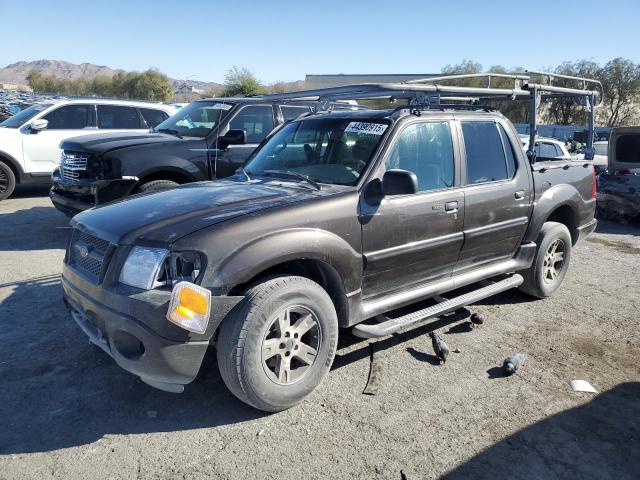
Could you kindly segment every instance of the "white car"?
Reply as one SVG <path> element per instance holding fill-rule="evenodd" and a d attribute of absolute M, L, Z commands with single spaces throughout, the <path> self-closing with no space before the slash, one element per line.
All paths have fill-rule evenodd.
<path fill-rule="evenodd" d="M 543 137 L 536 137 L 535 150 L 536 158 L 539 158 L 547 160 L 571 160 L 571 156 L 564 144 L 560 141 L 553 138 Z M 529 143 L 529 136 L 525 135 L 520 135 L 525 153 L 528 149 Z"/>
<path fill-rule="evenodd" d="M 596 175 L 598 175 L 606 170 L 608 165 L 608 151 L 609 141 L 597 141 L 593 143 L 594 153 L 594 157 L 592 161 L 595 169 Z M 579 160 L 584 160 L 584 154 L 580 154 L 575 157 Z"/>
<path fill-rule="evenodd" d="M 10 196 L 16 184 L 47 183 L 51 182 L 51 173 L 59 165 L 61 153 L 59 146 L 62 140 L 72 137 L 88 135 L 103 132 L 129 132 L 133 131 L 146 132 L 174 114 L 178 110 L 175 106 L 142 102 L 112 100 L 84 99 L 37 103 L 0 123 L 0 200 Z"/>

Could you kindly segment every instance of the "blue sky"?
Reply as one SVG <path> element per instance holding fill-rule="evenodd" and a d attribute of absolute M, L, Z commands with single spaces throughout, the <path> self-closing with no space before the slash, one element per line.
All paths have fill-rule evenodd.
<path fill-rule="evenodd" d="M 316 2 L 300 0 L 224 1 L 83 1 L 0 0 L 2 39 L 0 43 L 0 67 L 19 60 L 56 59 L 79 63 L 86 62 L 130 70 L 142 70 L 152 66 L 175 78 L 190 78 L 206 81 L 222 81 L 226 70 L 235 65 L 247 67 L 265 82 L 303 79 L 306 73 L 437 73 L 445 65 L 471 59 L 488 67 L 495 64 L 540 68 L 556 65 L 562 61 L 586 58 L 603 63 L 619 55 L 640 63 L 640 1 L 553 1 L 541 0 L 537 2 L 426 0 L 367 1 L 327 0 Z M 535 4 L 539 5 L 537 18 L 533 20 L 528 10 Z M 533 25 L 533 33 L 527 33 L 528 24 Z"/>

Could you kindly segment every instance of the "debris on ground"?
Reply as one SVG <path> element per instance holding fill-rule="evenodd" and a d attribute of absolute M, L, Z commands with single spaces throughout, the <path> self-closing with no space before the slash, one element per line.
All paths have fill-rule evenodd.
<path fill-rule="evenodd" d="M 449 348 L 442 338 L 434 331 L 429 333 L 432 340 L 432 345 L 435 353 L 442 363 L 446 363 L 446 359 L 450 352 Z"/>
<path fill-rule="evenodd" d="M 584 380 L 575 379 L 577 380 L 571 380 L 569 383 L 573 391 L 580 392 L 594 393 L 598 393 L 594 387 L 589 383 Z"/>
<path fill-rule="evenodd" d="M 264 434 L 266 432 L 264 431 L 266 430 L 262 429 L 258 431 L 256 435 L 258 437 Z"/>
<path fill-rule="evenodd" d="M 454 351 L 454 353 L 461 353 L 461 350 L 459 348 L 455 348 Z"/>
<path fill-rule="evenodd" d="M 510 375 L 516 372 L 521 369 L 524 365 L 527 356 L 523 353 L 516 353 L 506 358 L 503 363 L 503 368 L 506 373 Z"/>
<path fill-rule="evenodd" d="M 408 480 L 408 478 L 402 469 L 400 472 L 401 476 L 401 480 Z"/>
<path fill-rule="evenodd" d="M 366 385 L 363 391 L 363 394 L 370 395 L 376 395 L 378 391 L 380 385 L 381 367 L 374 354 L 375 350 L 372 342 L 369 344 L 370 356 L 370 368 L 368 380 Z"/>
<path fill-rule="evenodd" d="M 484 316 L 479 313 L 475 312 L 470 316 L 471 326 L 473 328 L 477 326 L 481 326 L 485 321 L 485 320 Z"/>

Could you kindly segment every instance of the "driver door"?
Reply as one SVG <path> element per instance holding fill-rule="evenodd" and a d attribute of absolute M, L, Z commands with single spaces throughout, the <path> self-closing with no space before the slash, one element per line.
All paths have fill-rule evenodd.
<path fill-rule="evenodd" d="M 220 129 L 219 134 L 221 136 L 233 129 L 245 130 L 246 144 L 238 145 L 230 145 L 223 150 L 214 150 L 209 154 L 213 172 L 216 178 L 223 178 L 234 174 L 237 169 L 244 164 L 247 159 L 262 141 L 275 127 L 274 111 L 272 105 L 249 105 L 241 107 L 228 122 L 226 126 Z"/>

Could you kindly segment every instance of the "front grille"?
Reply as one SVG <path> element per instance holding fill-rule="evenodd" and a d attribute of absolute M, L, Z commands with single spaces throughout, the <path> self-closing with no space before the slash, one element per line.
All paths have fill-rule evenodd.
<path fill-rule="evenodd" d="M 91 277 L 94 281 L 98 282 L 101 278 L 103 271 L 103 267 L 106 267 L 105 261 L 110 251 L 111 244 L 107 241 L 78 230 L 74 230 L 72 236 L 69 248 L 68 261 L 69 265 Z"/>
<path fill-rule="evenodd" d="M 78 182 L 82 172 L 86 171 L 87 167 L 88 155 L 79 153 L 65 152 L 62 153 L 60 163 L 60 173 L 63 179 L 70 182 Z"/>

